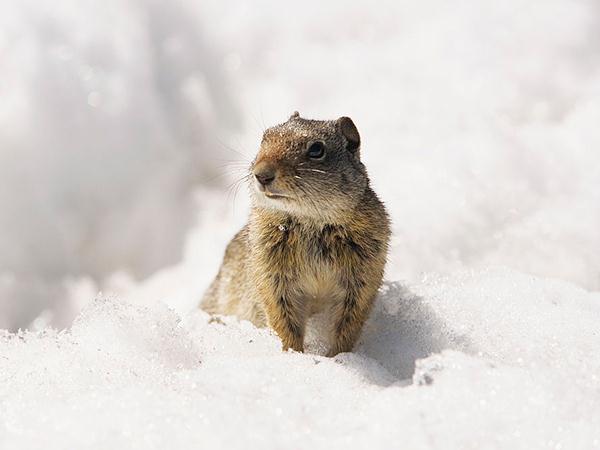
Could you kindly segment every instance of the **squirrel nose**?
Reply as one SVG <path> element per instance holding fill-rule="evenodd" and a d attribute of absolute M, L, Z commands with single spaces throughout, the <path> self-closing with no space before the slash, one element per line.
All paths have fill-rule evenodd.
<path fill-rule="evenodd" d="M 255 168 L 253 172 L 255 177 L 262 186 L 266 186 L 270 184 L 276 177 L 276 173 L 274 167 L 270 165 L 262 163 L 259 163 Z"/>

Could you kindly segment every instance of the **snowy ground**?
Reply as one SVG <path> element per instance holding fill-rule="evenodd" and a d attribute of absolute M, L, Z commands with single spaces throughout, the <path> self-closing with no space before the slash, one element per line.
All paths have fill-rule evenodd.
<path fill-rule="evenodd" d="M 0 3 L 0 175 L 4 188 L 0 192 L 0 327 L 8 329 L 0 337 L 0 448 L 7 448 L 462 448 L 600 448 L 600 82 L 600 5 L 595 1 L 382 1 L 375 9 L 370 2 L 304 2 L 291 7 L 281 2 L 153 1 L 7 0 Z M 364 158 L 374 185 L 392 213 L 394 236 L 385 285 L 356 351 L 330 359 L 311 354 L 281 353 L 277 337 L 231 318 L 216 324 L 194 307 L 218 268 L 225 244 L 244 221 L 248 207 L 244 188 L 227 191 L 254 153 L 264 126 L 282 121 L 295 109 L 315 119 L 351 115 L 362 133 Z"/>
<path fill-rule="evenodd" d="M 69 332 L 47 330 L 4 337 L 0 348 L 2 413 L 1 448 L 101 448 L 520 448 L 591 448 L 600 445 L 600 335 L 598 331 L 600 294 L 591 294 L 571 284 L 502 270 L 491 270 L 426 281 L 410 288 L 397 283 L 387 283 L 356 352 L 331 359 L 307 354 L 281 353 L 279 340 L 269 332 L 233 320 L 209 324 L 205 314 L 197 311 L 182 318 L 160 304 L 140 306 L 109 299 L 98 300 L 86 307 Z"/>

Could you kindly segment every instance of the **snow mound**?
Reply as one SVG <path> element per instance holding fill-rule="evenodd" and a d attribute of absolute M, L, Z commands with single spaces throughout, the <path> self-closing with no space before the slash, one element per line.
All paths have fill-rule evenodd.
<path fill-rule="evenodd" d="M 8 0 L 0 2 L 0 52 L 3 68 L 0 89 L 0 328 L 26 327 L 45 309 L 53 326 L 66 328 L 89 297 L 70 296 L 70 277 L 90 279 L 105 292 L 115 271 L 140 284 L 187 256 L 207 262 L 195 273 L 216 271 L 224 247 L 248 212 L 223 191 L 219 200 L 240 215 L 224 214 L 204 196 L 193 202 L 192 195 L 221 182 L 223 188 L 239 179 L 256 152 L 264 128 L 282 121 L 295 109 L 305 117 L 329 119 L 348 114 L 357 123 L 363 142 L 362 155 L 376 191 L 388 205 L 394 228 L 387 278 L 418 281 L 424 273 L 452 273 L 457 270 L 501 265 L 541 276 L 562 278 L 589 289 L 600 290 L 600 131 L 600 14 L 597 0 L 503 1 L 386 0 L 376 9 L 370 2 L 304 1 L 300 9 L 272 0 L 218 2 L 189 0 L 171 2 L 140 0 L 77 1 Z M 192 246 L 190 236 L 201 232 L 216 241 Z M 191 281 L 199 296 L 210 280 Z M 201 228 L 193 226 L 196 217 L 211 219 Z"/>
<path fill-rule="evenodd" d="M 230 96 L 229 79 L 219 61 L 219 46 L 201 32 L 203 17 L 195 2 L 115 1 L 102 2 L 10 0 L 0 2 L 0 49 L 3 71 L 0 87 L 0 175 L 3 184 L 0 199 L 0 327 L 12 329 L 25 326 L 45 308 L 53 308 L 55 327 L 69 326 L 73 318 L 64 278 L 90 276 L 98 283 L 118 269 L 142 278 L 181 259 L 183 243 L 195 212 L 191 199 L 194 187 L 215 178 L 215 170 L 229 155 L 212 156 L 219 134 L 238 127 L 237 107 Z"/>
<path fill-rule="evenodd" d="M 400 445 L 409 448 L 591 448 L 600 444 L 600 338 L 600 294 L 587 292 L 571 284 L 498 269 L 427 280 L 411 286 L 387 282 L 355 352 L 329 359 L 313 354 L 283 353 L 274 333 L 228 317 L 213 320 L 200 310 L 181 317 L 160 303 L 144 307 L 112 299 L 99 299 L 84 308 L 71 330 L 58 333 L 48 329 L 38 332 L 5 333 L 0 340 L 0 443 L 3 448 L 39 448 L 43 439 L 44 448 L 190 448 L 194 446 L 226 448 L 387 448 Z"/>

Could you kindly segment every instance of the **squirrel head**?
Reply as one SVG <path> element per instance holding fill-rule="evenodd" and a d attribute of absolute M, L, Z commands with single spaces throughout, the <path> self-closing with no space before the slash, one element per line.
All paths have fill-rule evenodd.
<path fill-rule="evenodd" d="M 368 179 L 365 167 L 360 160 L 360 136 L 356 127 L 350 118 L 344 117 L 332 121 L 310 120 L 301 117 L 296 111 L 286 122 L 268 129 L 264 133 L 259 151 L 251 167 L 251 189 L 255 207 L 284 211 L 292 215 L 334 222 L 356 206 L 368 185 Z"/>

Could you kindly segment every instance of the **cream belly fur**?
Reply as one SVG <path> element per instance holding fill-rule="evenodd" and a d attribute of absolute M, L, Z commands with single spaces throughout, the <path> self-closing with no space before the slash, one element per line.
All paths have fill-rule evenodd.
<path fill-rule="evenodd" d="M 343 306 L 343 301 L 345 292 L 339 281 L 339 275 L 332 266 L 324 266 L 320 269 L 318 274 L 314 272 L 307 274 L 300 282 L 304 296 L 305 307 L 307 311 L 307 320 L 305 333 L 305 345 L 311 351 L 318 354 L 324 354 L 331 345 L 333 329 L 332 331 L 333 318 L 338 310 Z"/>
<path fill-rule="evenodd" d="M 315 270 L 311 271 L 304 274 L 299 281 L 299 287 L 301 291 L 300 298 L 304 297 L 303 301 L 306 303 L 303 306 L 306 310 L 309 316 L 320 313 L 342 302 L 344 297 L 344 291 L 339 281 L 339 276 L 336 270 L 332 266 L 324 265 Z"/>

